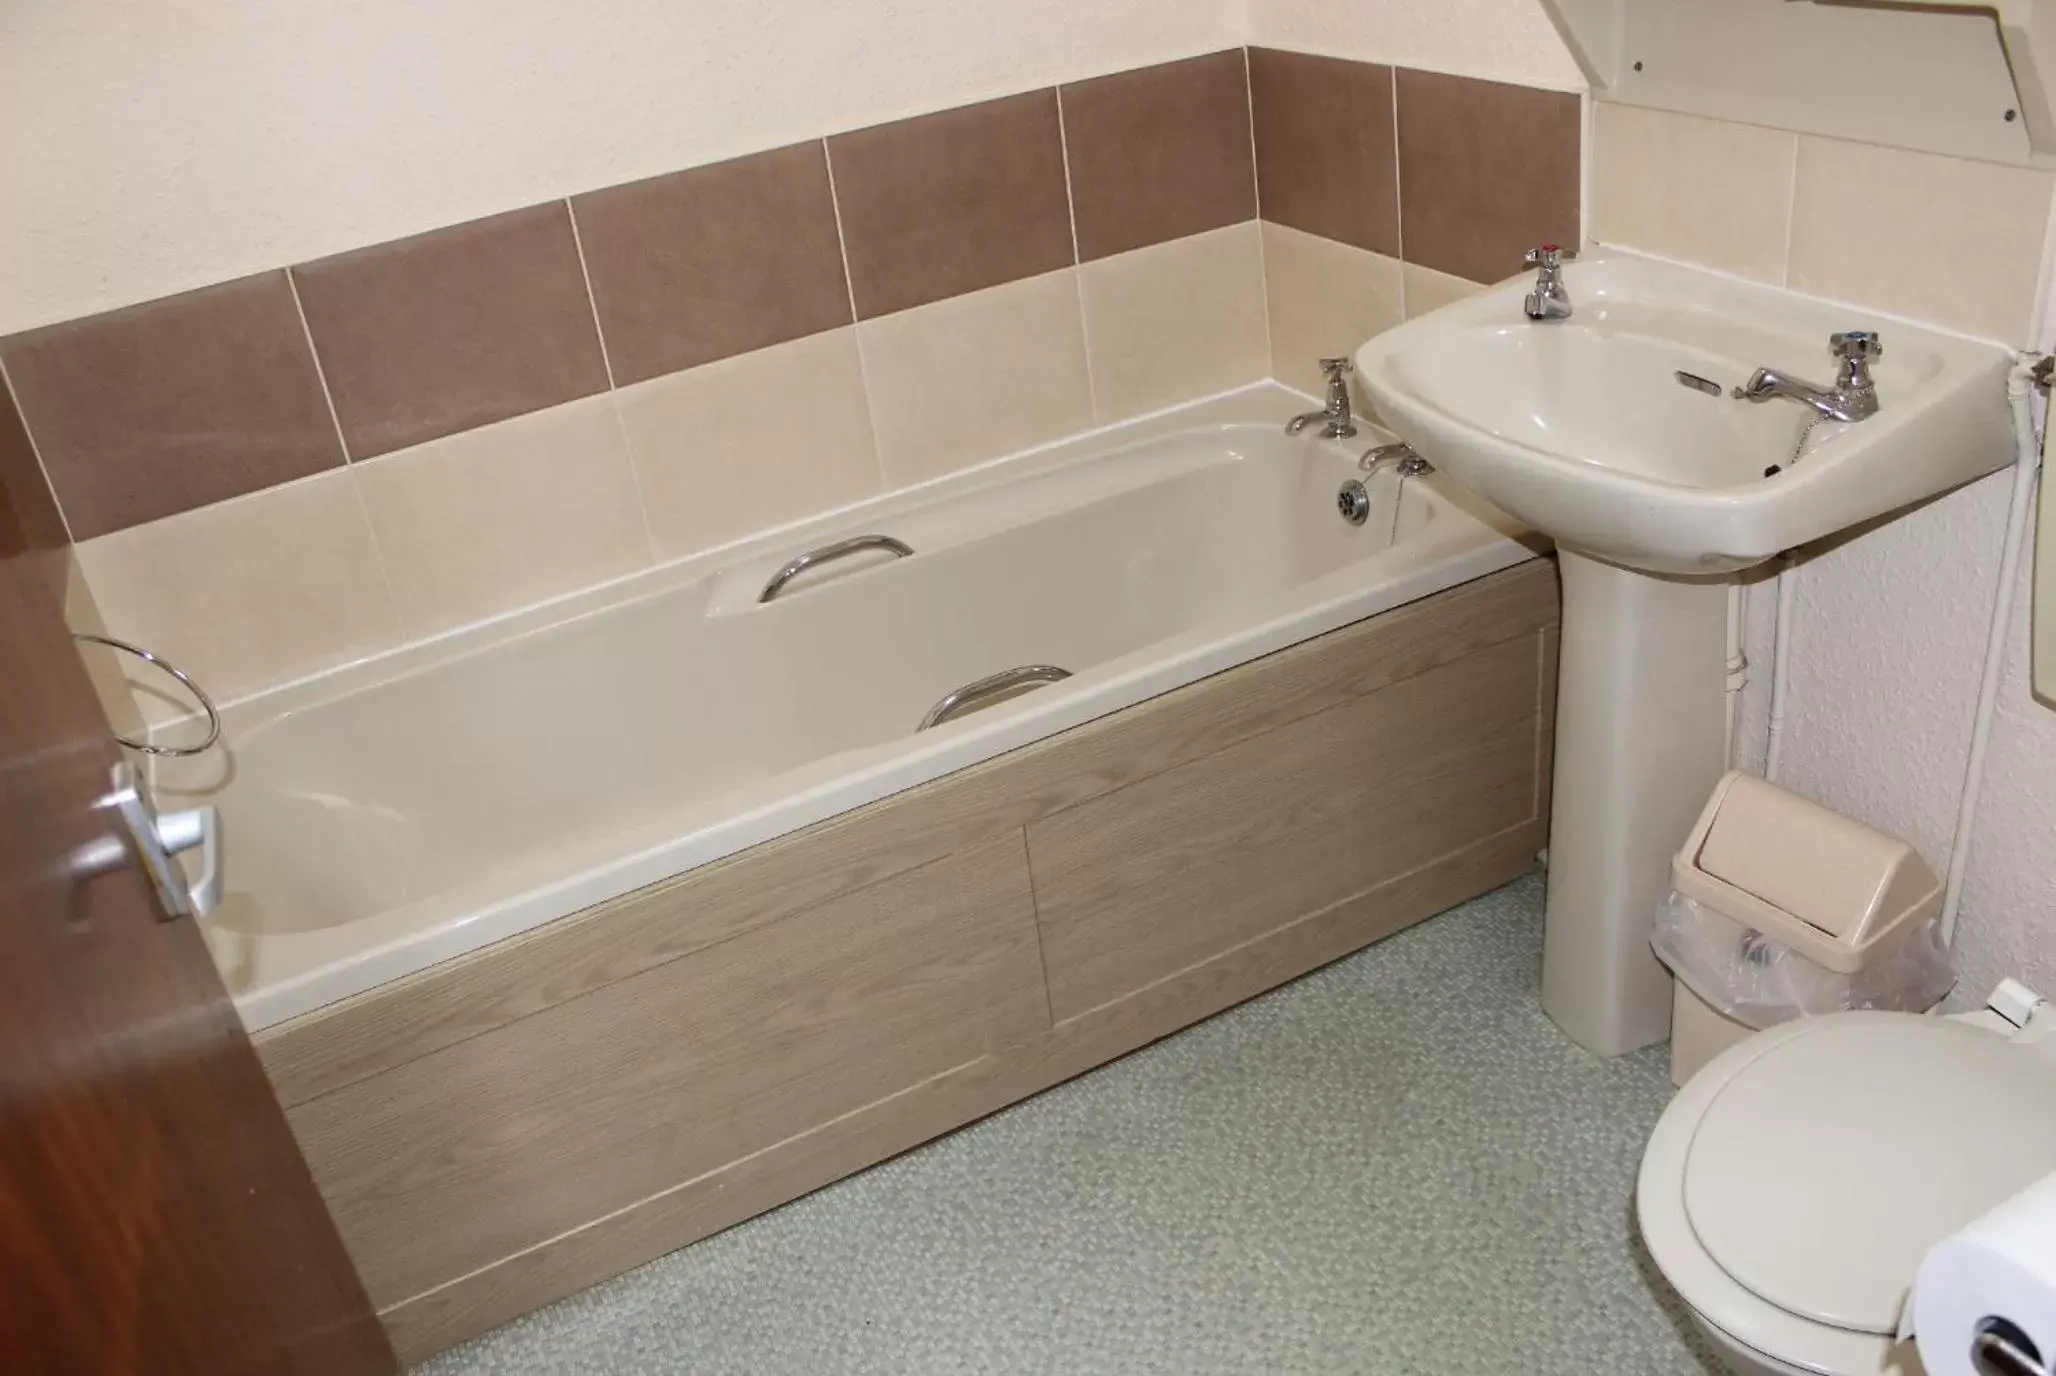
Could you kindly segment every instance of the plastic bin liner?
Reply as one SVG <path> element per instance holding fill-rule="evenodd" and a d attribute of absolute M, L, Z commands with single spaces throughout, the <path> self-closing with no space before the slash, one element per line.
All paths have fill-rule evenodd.
<path fill-rule="evenodd" d="M 1955 982 L 1936 917 L 1923 922 L 1872 954 L 1863 968 L 1850 975 L 1828 970 L 1780 942 L 1674 890 L 1659 907 L 1652 944 L 1659 958 L 1700 998 L 1722 1012 L 1758 1029 L 1805 1016 L 1849 1010 L 1923 1011 L 1938 1002 Z"/>

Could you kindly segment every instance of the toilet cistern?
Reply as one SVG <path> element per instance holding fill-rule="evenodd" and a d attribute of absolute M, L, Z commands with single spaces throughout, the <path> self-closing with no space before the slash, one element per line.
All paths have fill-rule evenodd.
<path fill-rule="evenodd" d="M 1838 304 L 1657 260 L 1610 252 L 1571 261 L 1536 249 L 1537 279 L 1518 279 L 1412 320 L 1367 342 L 1356 355 L 1359 379 L 1385 423 L 1446 475 L 1556 542 L 1564 598 L 1542 1000 L 1545 1010 L 1581 1045 L 1608 1055 L 1660 1041 L 1668 1034 L 1672 988 L 1648 943 L 1674 854 L 1726 767 L 1726 598 L 1730 576 L 1789 550 L 1893 513 L 2010 464 L 2015 453 L 2004 383 L 2013 360 L 2005 348 L 1896 322 L 1887 357 L 1872 322 Z M 1829 338 L 1842 372 L 1831 388 L 1800 381 Z M 1805 464 L 1789 466 L 1795 445 L 1811 426 Z M 1538 310 L 1546 328 L 1521 323 Z"/>

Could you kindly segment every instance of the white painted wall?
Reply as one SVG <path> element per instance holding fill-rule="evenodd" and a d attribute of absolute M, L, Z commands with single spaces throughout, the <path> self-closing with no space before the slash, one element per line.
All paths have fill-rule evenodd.
<path fill-rule="evenodd" d="M 1233 46 L 1244 41 L 1245 0 L 621 0 L 583 5 L 553 0 L 0 0 L 0 334 L 612 183 L 975 99 Z"/>
<path fill-rule="evenodd" d="M 1584 80 L 1538 0 L 1289 0 L 1248 0 L 1249 43 L 1388 63 L 1442 72 L 1568 90 L 1584 90 Z"/>

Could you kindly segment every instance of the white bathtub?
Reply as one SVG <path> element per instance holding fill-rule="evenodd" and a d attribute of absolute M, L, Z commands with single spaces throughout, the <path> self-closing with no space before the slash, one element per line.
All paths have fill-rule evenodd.
<path fill-rule="evenodd" d="M 854 507 L 556 603 L 227 705 L 225 751 L 157 770 L 165 807 L 217 802 L 223 818 L 227 897 L 204 927 L 246 1023 L 253 1029 L 279 1022 L 1357 620 L 1534 557 L 1511 523 L 1436 476 L 1402 484 L 1387 471 L 1371 481 L 1372 515 L 1361 527 L 1344 522 L 1334 500 L 1364 447 L 1390 437 L 1368 429 L 1348 443 L 1286 438 L 1277 422 L 1305 399 L 1268 385 Z M 940 696 L 978 677 L 1024 663 L 1057 664 L 1075 675 L 917 735 L 914 727 Z M 907 542 L 912 558 L 865 554 L 801 576 L 768 605 L 756 600 L 767 578 L 796 552 L 872 531 Z"/>

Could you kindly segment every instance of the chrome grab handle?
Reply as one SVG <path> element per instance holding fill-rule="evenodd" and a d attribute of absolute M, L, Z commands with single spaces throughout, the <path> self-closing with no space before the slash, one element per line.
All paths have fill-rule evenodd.
<path fill-rule="evenodd" d="M 1030 664 L 1011 668 L 976 680 L 948 693 L 935 704 L 920 721 L 917 732 L 945 723 L 980 701 L 1010 689 L 1024 685 L 1055 683 L 1071 677 L 1070 671 L 1051 665 Z"/>
<path fill-rule="evenodd" d="M 819 564 L 867 550 L 886 550 L 901 558 L 910 556 L 915 552 L 909 545 L 893 537 L 877 534 L 867 534 L 835 542 L 798 555 L 786 563 L 767 581 L 757 600 L 759 604 L 769 602 L 794 578 L 806 570 Z"/>

